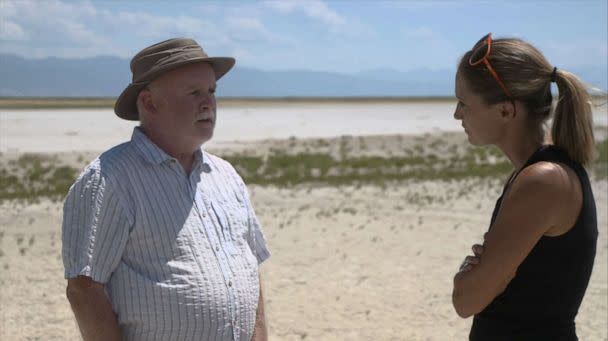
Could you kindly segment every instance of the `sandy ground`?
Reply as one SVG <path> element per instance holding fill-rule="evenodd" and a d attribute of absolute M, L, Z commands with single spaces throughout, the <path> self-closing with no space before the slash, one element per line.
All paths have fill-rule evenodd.
<path fill-rule="evenodd" d="M 471 321 L 458 318 L 451 305 L 452 277 L 472 243 L 479 242 L 486 229 L 495 200 L 501 188 L 499 181 L 469 179 L 458 181 L 409 181 L 390 184 L 386 186 L 338 187 L 304 185 L 289 189 L 272 187 L 251 186 L 252 198 L 274 256 L 261 266 L 271 340 L 465 340 Z M 0 203 L 0 340 L 79 340 L 79 333 L 65 296 L 65 283 L 61 258 L 61 203 L 43 201 L 29 205 L 13 202 Z M 580 340 L 608 340 L 608 259 L 607 180 L 593 180 L 597 203 L 600 234 L 595 268 L 577 322 Z M 77 154 L 59 155 L 72 163 L 89 160 L 94 152 Z M 376 137 L 374 141 L 384 146 L 395 145 L 396 137 Z M 275 142 L 266 141 L 245 146 L 262 150 Z M 418 135 L 413 140 L 431 138 Z"/>

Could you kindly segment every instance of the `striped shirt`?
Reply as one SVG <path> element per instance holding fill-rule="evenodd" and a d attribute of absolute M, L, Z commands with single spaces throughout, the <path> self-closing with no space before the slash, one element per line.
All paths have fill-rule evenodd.
<path fill-rule="evenodd" d="M 62 237 L 65 277 L 87 276 L 104 284 L 125 340 L 250 340 L 253 332 L 259 295 L 258 265 L 270 256 L 258 221 L 254 213 L 245 184 L 229 163 L 201 150 L 197 150 L 191 173 L 187 175 L 179 163 L 150 141 L 139 128 L 135 128 L 130 142 L 119 145 L 102 154 L 85 169 L 71 188 L 65 200 Z"/>

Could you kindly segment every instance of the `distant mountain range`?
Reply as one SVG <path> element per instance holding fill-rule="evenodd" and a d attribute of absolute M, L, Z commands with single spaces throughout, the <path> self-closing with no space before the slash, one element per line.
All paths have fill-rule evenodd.
<path fill-rule="evenodd" d="M 355 97 L 449 96 L 453 95 L 454 70 L 429 70 L 421 69 L 404 72 L 395 71 L 389 68 L 382 68 L 350 74 L 301 70 L 281 71 L 267 71 L 243 67 L 237 66 L 220 81 L 218 93 L 220 97 Z M 43 59 L 28 59 L 8 54 L 0 54 L 0 97 L 117 97 L 130 80 L 129 60 L 115 57 L 99 57 L 80 59 L 47 58 Z M 608 72 L 605 65 L 602 70 L 590 69 L 571 70 L 593 85 L 605 90 L 608 86 Z"/>

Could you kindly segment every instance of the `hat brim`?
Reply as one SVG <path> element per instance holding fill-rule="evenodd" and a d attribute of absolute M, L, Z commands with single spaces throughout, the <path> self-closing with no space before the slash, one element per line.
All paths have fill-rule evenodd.
<path fill-rule="evenodd" d="M 117 116 L 126 120 L 137 121 L 139 118 L 137 107 L 137 98 L 140 91 L 154 79 L 166 72 L 185 65 L 202 62 L 209 63 L 214 70 L 216 81 L 226 74 L 235 65 L 235 59 L 230 57 L 203 57 L 199 58 L 194 58 L 183 61 L 179 63 L 172 64 L 167 67 L 157 70 L 152 74 L 146 76 L 149 80 L 129 84 L 123 91 L 115 102 L 114 111 Z"/>

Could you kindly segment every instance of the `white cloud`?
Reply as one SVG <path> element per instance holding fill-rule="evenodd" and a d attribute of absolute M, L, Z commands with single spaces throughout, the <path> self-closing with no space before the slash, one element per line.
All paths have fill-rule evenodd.
<path fill-rule="evenodd" d="M 66 21 L 59 26 L 65 35 L 64 37 L 69 39 L 70 41 L 86 45 L 90 44 L 90 42 L 96 41 L 98 42 L 105 39 L 87 28 L 85 24 L 80 22 L 72 22 Z"/>
<path fill-rule="evenodd" d="M 410 60 L 410 64 L 408 65 L 408 69 L 422 68 L 426 68 L 438 70 L 446 67 L 446 56 L 454 56 L 455 59 L 460 53 L 460 47 L 454 45 L 454 42 L 445 37 L 443 33 L 434 28 L 426 26 L 418 26 L 416 27 L 405 27 L 400 30 L 401 36 L 404 41 L 403 46 L 414 46 L 416 47 L 408 50 L 407 56 Z M 438 54 L 436 51 L 442 51 Z"/>
<path fill-rule="evenodd" d="M 340 25 L 345 24 L 346 20 L 335 12 L 329 9 L 327 5 L 321 1 L 309 1 L 311 2 L 306 2 L 306 6 L 303 11 L 311 17 L 316 18 L 320 20 L 329 24 L 336 25 Z"/>
<path fill-rule="evenodd" d="M 228 29 L 229 29 L 232 38 L 239 41 L 249 41 L 261 39 L 266 40 L 272 40 L 272 35 L 257 18 L 230 17 L 232 18 L 227 18 Z"/>
<path fill-rule="evenodd" d="M 418 39 L 437 39 L 438 35 L 430 28 L 426 27 L 418 27 L 414 28 L 407 28 L 402 30 L 402 32 L 406 37 Z"/>
<path fill-rule="evenodd" d="M 194 16 L 180 16 L 174 17 L 154 15 L 143 12 L 111 12 L 107 10 L 95 8 L 90 2 L 68 3 L 55 0 L 41 1 L 20 0 L 16 1 L 1 0 L 0 27 L 0 52 L 7 52 L 34 57 L 42 57 L 53 56 L 69 58 L 87 57 L 99 55 L 114 55 L 128 58 L 141 47 L 153 42 L 177 36 L 187 36 L 197 38 L 203 37 L 205 43 L 229 44 L 231 40 L 217 30 L 218 26 Z M 140 38 L 141 46 L 135 46 L 130 42 L 133 36 Z"/>
<path fill-rule="evenodd" d="M 549 41 L 545 43 L 540 43 L 536 44 L 550 62 L 554 64 L 559 68 L 560 66 L 577 67 L 588 67 L 597 66 L 597 61 L 601 60 L 605 62 L 608 58 L 608 43 L 604 40 L 581 39 L 576 41 L 571 41 L 567 44 L 556 41 Z"/>
<path fill-rule="evenodd" d="M 285 1 L 276 0 L 272 1 L 265 1 L 264 4 L 268 7 L 282 13 L 290 13 L 294 11 L 298 5 L 296 1 Z"/>
<path fill-rule="evenodd" d="M 242 42 L 254 42 L 280 44 L 292 44 L 293 40 L 274 33 L 264 26 L 260 19 L 252 17 L 228 17 L 226 20 L 226 31 L 230 38 L 237 43 Z"/>
<path fill-rule="evenodd" d="M 97 11 L 89 2 L 83 2 L 76 5 L 63 3 L 58 1 L 36 1 L 23 0 L 19 1 L 6 1 L 2 9 L 9 9 L 3 13 L 1 19 L 3 23 L 2 32 L 2 40 L 9 43 L 2 43 L 2 50 L 11 49 L 11 43 L 18 44 L 17 48 L 26 49 L 24 43 L 31 44 L 32 50 L 40 51 L 40 47 L 48 47 L 49 50 L 89 46 L 93 42 L 99 43 L 108 42 L 105 38 L 89 29 L 87 23 L 95 19 Z"/>
<path fill-rule="evenodd" d="M 222 8 L 218 3 L 214 2 L 206 2 L 208 3 L 203 3 L 193 6 L 191 12 L 199 12 L 203 14 L 205 16 L 217 15 L 222 12 Z"/>
<path fill-rule="evenodd" d="M 110 32 L 115 31 L 116 35 L 122 32 L 129 32 L 130 35 L 136 35 L 140 37 L 152 39 L 163 38 L 175 36 L 187 36 L 191 37 L 199 35 L 202 33 L 209 35 L 217 33 L 212 24 L 195 17 L 187 16 L 170 17 L 154 15 L 144 12 L 123 12 L 113 13 L 107 10 L 103 10 L 98 24 L 105 27 L 105 32 Z"/>
<path fill-rule="evenodd" d="M 68 58 L 88 57 L 99 55 L 112 55 L 129 58 L 143 46 L 165 39 L 182 36 L 195 38 L 211 54 L 236 52 L 244 53 L 247 46 L 253 43 L 292 44 L 291 40 L 269 30 L 260 19 L 263 11 L 259 10 L 237 11 L 235 7 L 225 8 L 222 16 L 222 8 L 214 5 L 195 6 L 185 15 L 172 16 L 142 11 L 113 11 L 95 7 L 91 2 L 64 2 L 57 0 L 40 1 L 26 0 L 0 0 L 0 41 L 0 52 L 6 52 L 38 58 L 52 56 Z M 264 7 L 257 3 L 257 9 Z M 137 45 L 133 46 L 133 39 Z"/>
<path fill-rule="evenodd" d="M 264 2 L 267 7 L 280 13 L 287 14 L 295 12 L 301 12 L 309 17 L 320 21 L 332 26 L 340 26 L 346 24 L 346 19 L 328 7 L 327 4 L 320 0 L 282 0 L 280 1 L 268 1 Z"/>
<path fill-rule="evenodd" d="M 1 2 L 0 3 L 0 19 L 2 19 L 14 16 L 16 12 L 16 10 L 13 2 L 7 1 L 3 1 Z"/>
<path fill-rule="evenodd" d="M 448 39 L 443 36 L 444 35 L 431 27 L 423 26 L 417 27 L 406 27 L 401 29 L 401 34 L 403 38 L 411 42 L 422 43 L 440 48 L 442 44 L 449 43 Z"/>
<path fill-rule="evenodd" d="M 378 5 L 388 9 L 401 10 L 412 12 L 428 11 L 438 7 L 444 8 L 451 7 L 460 7 L 468 5 L 492 4 L 492 0 L 465 0 L 458 1 L 436 0 L 409 0 L 407 1 L 382 1 L 378 3 Z"/>
<path fill-rule="evenodd" d="M 0 41 L 24 41 L 28 40 L 28 36 L 19 24 L 13 22 L 8 20 L 0 20 Z"/>
<path fill-rule="evenodd" d="M 346 17 L 333 10 L 322 0 L 283 0 L 279 1 L 273 0 L 263 2 L 264 7 L 280 14 L 299 14 L 326 25 L 322 29 L 326 32 L 339 37 L 348 39 L 353 38 L 359 40 L 363 38 L 372 39 L 377 36 L 375 31 L 363 18 L 357 17 Z"/>

